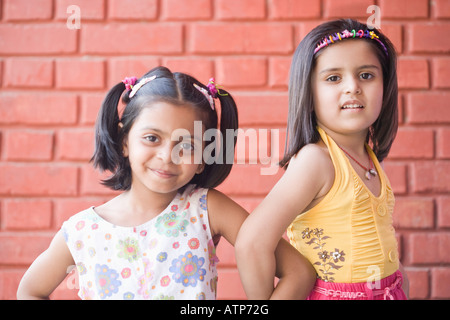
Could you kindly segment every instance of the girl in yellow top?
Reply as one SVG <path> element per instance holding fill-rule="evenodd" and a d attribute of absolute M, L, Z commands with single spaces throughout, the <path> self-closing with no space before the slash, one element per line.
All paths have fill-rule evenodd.
<path fill-rule="evenodd" d="M 349 19 L 327 22 L 315 28 L 300 43 L 293 58 L 291 69 L 289 95 L 288 141 L 285 155 L 280 165 L 286 168 L 286 172 L 263 201 L 245 221 L 237 237 L 236 250 L 238 266 L 245 287 L 259 293 L 262 298 L 269 294 L 275 267 L 274 251 L 279 240 L 286 229 L 291 244 L 311 262 L 317 274 L 315 286 L 306 296 L 310 299 L 406 299 L 408 283 L 398 258 L 398 250 L 391 216 L 395 200 L 391 187 L 380 163 L 388 154 L 397 131 L 397 97 L 396 54 L 392 43 L 380 31 L 369 29 L 367 25 Z"/>

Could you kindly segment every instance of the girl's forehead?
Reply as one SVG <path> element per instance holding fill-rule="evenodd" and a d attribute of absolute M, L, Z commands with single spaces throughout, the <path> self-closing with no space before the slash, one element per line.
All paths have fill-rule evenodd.
<path fill-rule="evenodd" d="M 354 39 L 351 39 L 335 43 L 326 48 L 322 49 L 322 53 L 320 50 L 316 62 L 316 71 L 325 68 L 337 68 L 352 67 L 368 65 L 375 65 L 380 66 L 380 63 L 372 45 L 367 40 Z"/>
<path fill-rule="evenodd" d="M 160 102 L 154 102 L 143 107 L 140 114 L 136 119 L 133 125 L 134 129 L 143 130 L 147 128 L 156 128 L 162 131 L 169 132 L 176 129 L 182 129 L 193 130 L 195 122 L 202 121 L 201 117 L 196 108 L 188 104 L 177 105 L 162 101 Z"/>

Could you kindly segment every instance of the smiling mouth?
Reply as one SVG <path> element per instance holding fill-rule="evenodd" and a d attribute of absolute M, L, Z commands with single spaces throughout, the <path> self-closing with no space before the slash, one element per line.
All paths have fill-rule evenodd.
<path fill-rule="evenodd" d="M 175 174 L 173 174 L 167 171 L 156 169 L 151 169 L 152 173 L 153 172 L 158 176 L 162 178 L 171 178 L 175 176 Z"/>
<path fill-rule="evenodd" d="M 341 109 L 363 109 L 364 107 L 363 105 L 355 104 L 346 104 L 348 105 L 344 105 Z"/>

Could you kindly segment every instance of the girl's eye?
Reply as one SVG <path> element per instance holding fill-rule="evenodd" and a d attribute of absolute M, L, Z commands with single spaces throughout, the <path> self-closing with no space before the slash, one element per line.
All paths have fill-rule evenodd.
<path fill-rule="evenodd" d="M 338 76 L 331 76 L 327 78 L 326 81 L 333 82 L 335 82 L 339 80 L 341 78 Z"/>
<path fill-rule="evenodd" d="M 153 135 L 147 135 L 149 136 L 145 136 L 144 139 L 149 142 L 154 143 L 159 141 L 158 137 L 157 137 Z"/>
<path fill-rule="evenodd" d="M 183 143 L 180 145 L 181 149 L 186 150 L 194 150 L 194 145 L 190 143 Z"/>
<path fill-rule="evenodd" d="M 366 80 L 372 79 L 373 77 L 373 75 L 369 73 L 363 73 L 359 76 L 363 79 Z"/>

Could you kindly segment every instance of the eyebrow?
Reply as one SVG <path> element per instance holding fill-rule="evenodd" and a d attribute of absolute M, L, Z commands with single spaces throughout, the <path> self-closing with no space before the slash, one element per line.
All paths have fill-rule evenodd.
<path fill-rule="evenodd" d="M 140 129 L 141 133 L 143 131 L 153 131 L 159 134 L 166 134 L 166 132 L 160 129 L 148 126 L 145 126 Z M 186 139 L 184 138 L 195 140 L 202 141 L 202 138 L 194 136 L 195 135 L 182 135 L 181 138 Z"/>
<path fill-rule="evenodd" d="M 334 72 L 342 70 L 344 68 L 328 68 L 319 72 L 319 74 L 327 73 L 330 72 Z M 375 65 L 362 65 L 357 68 L 358 70 L 363 69 L 381 69 L 377 66 Z"/>

